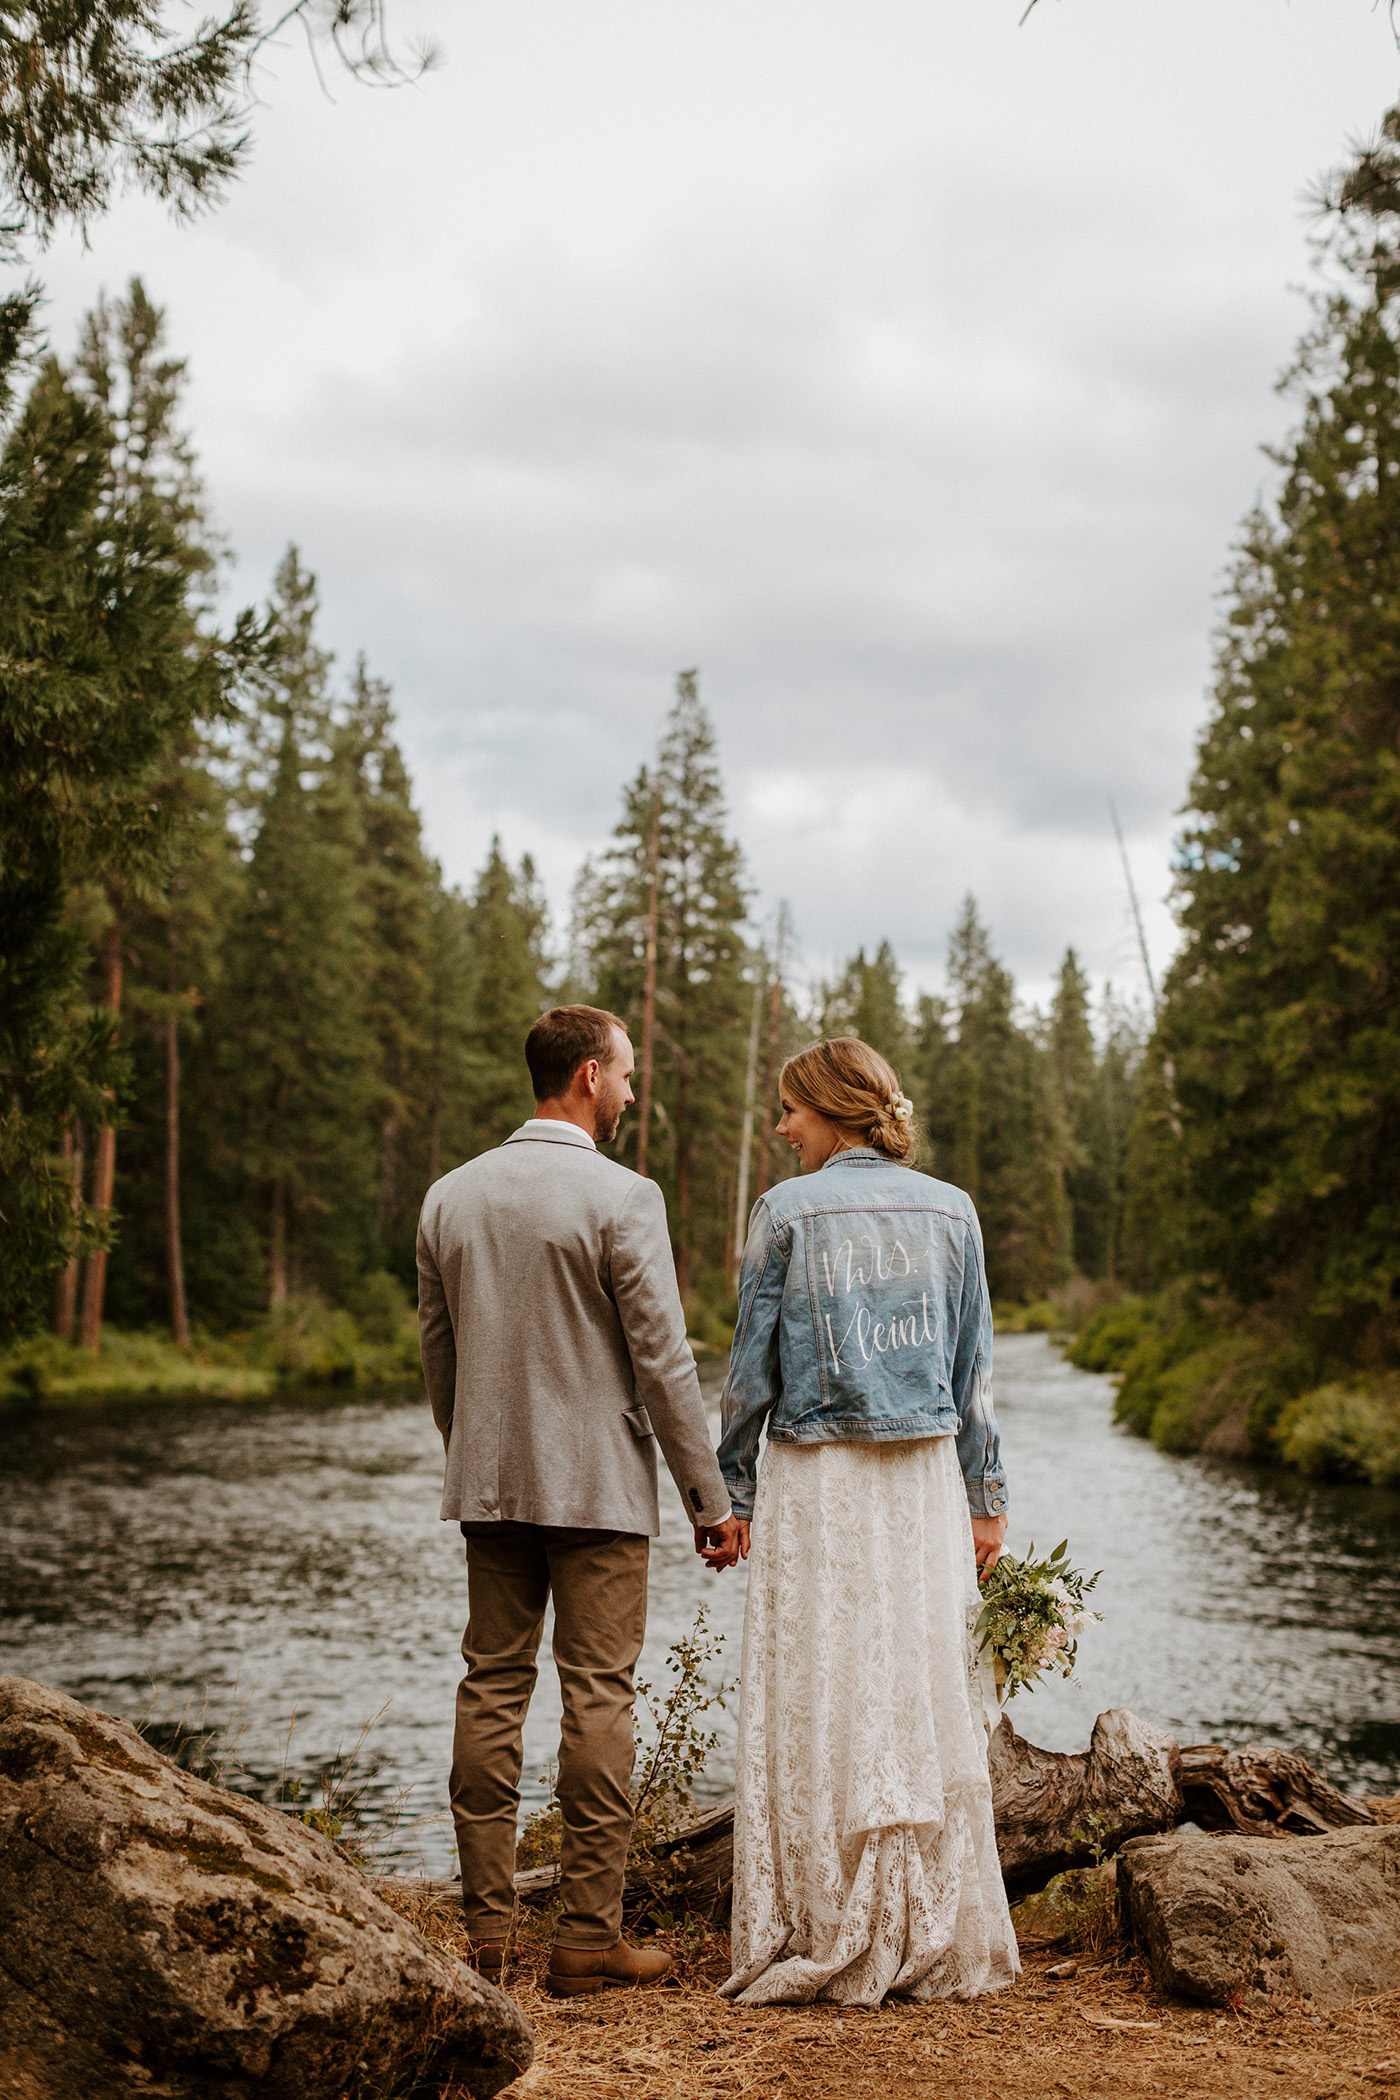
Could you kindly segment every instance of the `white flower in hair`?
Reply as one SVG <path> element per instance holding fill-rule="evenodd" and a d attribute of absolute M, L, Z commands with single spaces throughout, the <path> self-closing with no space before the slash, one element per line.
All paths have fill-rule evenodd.
<path fill-rule="evenodd" d="M 914 1104 L 904 1093 L 896 1093 L 890 1098 L 890 1113 L 897 1122 L 906 1123 L 911 1122 L 914 1114 Z"/>

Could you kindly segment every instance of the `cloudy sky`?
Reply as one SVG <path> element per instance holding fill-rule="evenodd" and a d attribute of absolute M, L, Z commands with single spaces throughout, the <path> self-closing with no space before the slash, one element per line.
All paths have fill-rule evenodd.
<path fill-rule="evenodd" d="M 1396 96 L 1400 66 L 1388 13 L 1370 0 L 1042 0 L 1023 27 L 1013 0 L 395 0 L 398 30 L 437 37 L 445 63 L 419 85 L 387 93 L 316 75 L 295 35 L 263 71 L 253 164 L 221 211 L 190 229 L 137 200 L 44 259 L 51 340 L 68 348 L 83 307 L 139 270 L 190 367 L 189 413 L 218 522 L 237 554 L 230 596 L 258 597 L 288 539 L 320 576 L 328 642 L 391 680 L 432 849 L 466 883 L 494 832 L 541 863 L 561 922 L 576 866 L 616 820 L 619 785 L 653 749 L 679 667 L 698 664 L 762 918 L 788 897 L 809 971 L 887 934 L 916 985 L 935 986 L 957 901 L 971 888 L 1028 995 L 1041 997 L 1066 943 L 1129 991 L 1141 983 L 1106 803 L 1120 810 L 1159 968 L 1170 952 L 1169 853 L 1207 686 L 1220 583 L 1241 515 L 1272 477 L 1259 446 L 1289 426 L 1273 384 L 1304 321 L 1305 189 Z"/>

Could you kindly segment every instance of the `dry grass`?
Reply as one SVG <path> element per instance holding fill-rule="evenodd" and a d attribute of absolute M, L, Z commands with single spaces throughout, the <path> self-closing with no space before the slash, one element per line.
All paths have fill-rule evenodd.
<path fill-rule="evenodd" d="M 549 1931 L 531 1923 L 505 1982 L 536 2030 L 537 2058 L 528 2074 L 508 2090 L 514 2100 L 801 2100 L 910 2094 L 945 2100 L 1120 2100 L 1120 2096 L 1159 2094 L 1187 2100 L 1343 2100 L 1400 2091 L 1400 1992 L 1335 2014 L 1298 2004 L 1279 2010 L 1219 2014 L 1156 1994 L 1137 1958 L 1115 1949 L 1079 1960 L 1071 1979 L 1052 1981 L 1046 1971 L 1066 1959 L 1064 1946 L 1023 1946 L 1024 1974 L 1015 1989 L 968 2005 L 888 2006 L 872 2013 L 826 2006 L 751 2011 L 733 2008 L 714 1993 L 727 1968 L 727 1940 L 716 1933 L 695 1953 L 680 1984 L 644 1992 L 610 1992 L 599 1998 L 555 2002 L 541 1988 Z M 464 1955 L 468 1944 L 451 1906 L 395 1896 L 436 1943 Z"/>

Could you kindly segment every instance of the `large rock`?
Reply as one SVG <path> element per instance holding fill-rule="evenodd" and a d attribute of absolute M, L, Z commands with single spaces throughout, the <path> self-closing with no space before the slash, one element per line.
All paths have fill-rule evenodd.
<path fill-rule="evenodd" d="M 485 2100 L 525 2071 L 532 2058 L 531 2030 L 513 2001 L 434 1947 L 383 1903 L 331 1842 L 289 1817 L 195 1779 L 152 1750 L 134 1728 L 23 1678 L 0 1678 L 0 2093 L 18 2100 L 324 2100 L 348 2095 L 437 2093 L 451 2081 Z"/>
<path fill-rule="evenodd" d="M 1143 1946 L 1157 1984 L 1166 1990 L 1213 2004 L 1228 2004 L 1249 1993 L 1311 1998 L 1334 2007 L 1400 1988 L 1400 1825 L 1295 1837 L 1263 1838 L 1184 1833 L 1132 1841 L 1118 1855 L 1118 1883 L 1125 1930 Z"/>

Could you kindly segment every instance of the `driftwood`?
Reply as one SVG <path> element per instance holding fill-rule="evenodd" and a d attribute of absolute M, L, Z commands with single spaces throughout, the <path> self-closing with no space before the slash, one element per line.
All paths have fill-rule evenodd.
<path fill-rule="evenodd" d="M 1020 1737 L 1005 1717 L 992 1736 L 990 1755 L 994 1817 L 1004 1882 L 1012 1901 L 1043 1887 L 1055 1874 L 1118 1850 L 1129 1838 L 1156 1834 L 1187 1820 L 1207 1829 L 1278 1837 L 1387 1821 L 1368 1801 L 1339 1793 L 1306 1761 L 1283 1751 L 1255 1748 L 1235 1752 L 1210 1743 L 1179 1749 L 1174 1739 L 1123 1709 L 1099 1715 L 1087 1752 L 1067 1754 L 1044 1750 Z M 733 1874 L 733 1802 L 724 1803 L 696 1818 L 656 1849 L 657 1870 L 630 1870 L 623 1901 L 629 1918 L 656 1904 L 668 1910 L 718 1916 L 729 1897 Z M 528 1908 L 548 1903 L 558 1884 L 558 1866 L 550 1865 L 516 1874 L 517 1899 Z M 414 1885 L 434 1899 L 460 1904 L 460 1882 L 442 1881 Z"/>
<path fill-rule="evenodd" d="M 1309 1835 L 1380 1821 L 1366 1800 L 1341 1794 L 1304 1759 L 1274 1748 L 1249 1747 L 1236 1752 L 1212 1743 L 1182 1748 L 1180 1759 L 1185 1818 L 1207 1831 L 1228 1830 L 1259 1836 Z"/>
<path fill-rule="evenodd" d="M 992 1735 L 990 1754 L 994 1819 L 1004 1882 L 1012 1900 L 1044 1886 L 1055 1874 L 1113 1852 L 1127 1839 L 1173 1828 L 1183 1814 L 1178 1774 L 1179 1752 L 1174 1739 L 1125 1710 L 1112 1710 L 1098 1716 L 1087 1752 L 1068 1754 L 1046 1751 L 1020 1737 L 1005 1717 Z"/>

